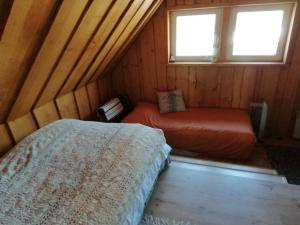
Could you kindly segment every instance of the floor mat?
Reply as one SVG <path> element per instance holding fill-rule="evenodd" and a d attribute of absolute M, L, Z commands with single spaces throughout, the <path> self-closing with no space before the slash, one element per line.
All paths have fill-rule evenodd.
<path fill-rule="evenodd" d="M 286 177 L 289 184 L 295 184 L 300 185 L 300 149 L 291 148 L 287 147 L 267 147 L 267 153 L 268 157 L 271 162 L 272 166 L 276 169 L 280 176 L 281 175 L 282 175 Z"/>

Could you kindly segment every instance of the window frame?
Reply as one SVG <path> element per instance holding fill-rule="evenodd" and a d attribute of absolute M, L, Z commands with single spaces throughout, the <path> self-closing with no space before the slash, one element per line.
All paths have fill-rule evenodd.
<path fill-rule="evenodd" d="M 221 8 L 203 8 L 205 9 L 184 10 L 176 11 L 172 11 L 170 15 L 170 56 L 175 60 L 173 61 L 184 62 L 197 62 L 195 61 L 207 62 L 211 61 L 213 55 L 211 56 L 177 56 L 176 53 L 176 19 L 179 15 L 180 16 L 201 15 L 216 14 L 215 35 L 214 46 L 218 46 L 220 42 L 220 39 L 222 30 L 222 16 L 223 16 Z"/>
<path fill-rule="evenodd" d="M 285 52 L 287 51 L 288 39 L 290 29 L 292 21 L 292 17 L 294 5 L 293 3 L 276 3 L 274 4 L 254 5 L 240 6 L 236 6 L 232 7 L 228 32 L 229 41 L 227 43 L 227 49 L 225 57 L 226 61 L 243 62 L 250 62 L 254 61 L 257 62 L 284 62 Z M 283 10 L 284 14 L 282 24 L 282 33 L 279 40 L 276 55 L 233 55 L 233 42 L 234 34 L 236 26 L 237 18 L 237 14 L 240 12 L 249 12 L 270 11 L 274 10 Z"/>
<path fill-rule="evenodd" d="M 234 5 L 236 4 L 228 5 L 215 5 L 211 7 L 178 9 L 177 8 L 169 10 L 169 38 L 168 42 L 169 50 L 169 57 L 168 62 L 171 63 L 217 63 L 231 63 L 229 64 L 236 63 L 240 65 L 242 63 L 256 63 L 260 64 L 265 63 L 278 63 L 282 64 L 286 63 L 290 41 L 290 38 L 292 30 L 292 26 L 294 22 L 295 10 L 297 6 L 297 2 L 293 1 L 282 1 L 282 2 L 254 4 Z M 264 11 L 268 11 L 270 8 L 275 10 L 279 9 L 284 11 L 284 14 L 282 26 L 282 34 L 279 41 L 276 56 L 258 56 L 252 55 L 248 56 L 238 55 L 237 56 L 233 55 L 233 38 L 236 22 L 238 12 Z M 198 15 L 209 14 L 214 12 L 216 15 L 215 38 L 216 37 L 215 43 L 216 51 L 214 56 L 175 56 L 176 48 L 176 17 L 184 15 Z M 227 26 L 229 27 L 222 27 Z"/>

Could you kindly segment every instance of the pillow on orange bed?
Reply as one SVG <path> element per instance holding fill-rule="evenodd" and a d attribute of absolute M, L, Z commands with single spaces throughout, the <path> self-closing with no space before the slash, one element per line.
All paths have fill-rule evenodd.
<path fill-rule="evenodd" d="M 176 112 L 185 111 L 186 109 L 181 90 L 177 89 L 177 90 L 162 92 L 157 92 L 159 106 L 160 112 L 161 113 Z"/>

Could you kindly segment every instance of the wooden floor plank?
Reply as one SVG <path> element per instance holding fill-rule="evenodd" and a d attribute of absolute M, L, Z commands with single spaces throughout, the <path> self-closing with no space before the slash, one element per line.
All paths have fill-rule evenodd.
<path fill-rule="evenodd" d="M 170 167 L 160 176 L 156 187 L 147 207 L 145 212 L 160 217 L 175 219 L 179 221 L 187 221 L 191 224 L 204 225 L 231 225 L 236 224 L 251 225 L 255 224 L 274 225 L 296 225 L 300 219 L 300 212 L 299 208 L 300 202 L 300 187 L 295 185 L 281 184 L 253 179 L 248 179 L 234 176 L 215 173 L 201 172 L 179 167 L 171 163 Z"/>
<path fill-rule="evenodd" d="M 226 162 L 222 162 L 204 159 L 195 158 L 179 156 L 177 155 L 173 155 L 172 154 L 171 159 L 180 162 L 188 163 L 192 164 L 208 166 L 220 168 L 235 170 L 240 171 L 257 173 L 273 175 L 277 175 L 277 171 L 273 169 L 258 167 L 254 166 L 250 166 L 239 164 L 230 163 Z"/>
<path fill-rule="evenodd" d="M 285 178 L 284 177 L 273 174 L 259 173 L 261 171 L 257 170 L 256 172 L 250 172 L 243 170 L 245 171 L 235 169 L 225 168 L 209 165 L 204 165 L 192 163 L 188 163 L 175 160 L 173 160 L 173 164 L 178 167 L 201 172 L 213 173 L 225 175 L 229 175 L 239 177 L 259 180 L 272 182 L 276 183 L 285 184 L 287 183 Z"/>

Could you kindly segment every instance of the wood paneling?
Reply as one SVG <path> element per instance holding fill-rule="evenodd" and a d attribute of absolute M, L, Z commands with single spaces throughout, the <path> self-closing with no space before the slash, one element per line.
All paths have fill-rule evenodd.
<path fill-rule="evenodd" d="M 78 89 L 91 82 L 89 78 L 92 76 L 104 56 L 113 48 L 114 55 L 120 50 L 124 43 L 129 44 L 128 40 L 135 36 L 140 21 L 146 21 L 146 17 L 150 17 L 154 6 L 158 7 L 162 0 L 92 0 L 84 0 L 80 1 L 62 0 L 29 1 L 14 0 L 0 43 L 0 122 L 12 121 L 53 100 L 65 94 Z M 106 65 L 115 58 L 111 54 L 106 60 Z"/>
<path fill-rule="evenodd" d="M 33 113 L 37 122 L 39 127 L 41 128 L 54 121 L 60 119 L 59 115 L 54 102 L 52 101 L 44 105 L 33 110 Z"/>
<path fill-rule="evenodd" d="M 247 65 L 221 64 L 217 65 L 209 64 L 204 65 L 198 64 L 168 64 L 167 10 L 169 7 L 176 8 L 188 6 L 189 7 L 204 5 L 233 4 L 237 4 L 243 2 L 239 0 L 227 1 L 207 1 L 203 0 L 197 1 L 173 1 L 167 0 L 162 5 L 138 37 L 118 63 L 119 64 L 113 66 L 112 74 L 114 91 L 119 94 L 124 93 L 128 93 L 134 102 L 141 100 L 156 102 L 156 90 L 162 90 L 178 88 L 182 89 L 185 101 L 189 107 L 204 107 L 235 108 L 248 109 L 250 101 L 266 101 L 269 107 L 268 126 L 269 134 L 275 136 L 284 136 L 289 135 L 293 124 L 296 110 L 300 110 L 297 98 L 297 94 L 299 97 L 300 77 L 300 32 L 299 28 L 300 16 L 298 9 L 292 34 L 291 45 L 289 52 L 290 58 L 286 65 L 270 65 L 257 64 Z M 258 1 L 251 1 L 257 3 Z M 265 1 L 259 1 L 261 3 Z"/>
<path fill-rule="evenodd" d="M 86 87 L 82 87 L 74 92 L 75 97 L 79 113 L 79 118 L 83 120 L 87 120 L 90 119 L 91 113 L 91 109 L 90 104 Z"/>
<path fill-rule="evenodd" d="M 76 32 L 73 36 L 71 41 L 63 55 L 60 61 L 52 74 L 41 95 L 37 102 L 37 106 L 43 104 L 56 97 L 63 84 L 78 62 L 82 56 L 88 52 L 91 47 L 89 47 L 91 43 L 97 43 L 101 41 L 105 38 L 103 31 L 108 25 L 101 23 L 102 19 L 106 20 L 105 14 L 109 8 L 112 1 L 110 0 L 104 1 L 95 1 L 87 13 Z M 95 37 L 93 37 L 95 28 L 98 39 L 95 40 Z M 112 10 L 118 6 L 117 2 Z M 99 21 L 101 26 L 96 26 Z M 103 39 L 99 38 L 102 33 L 102 38 Z M 114 25 L 110 24 L 111 28 Z M 122 9 L 124 9 L 124 5 Z"/>
<path fill-rule="evenodd" d="M 127 92 L 135 102 L 142 100 L 156 101 L 156 89 L 161 90 L 179 88 L 183 90 L 184 97 L 188 106 L 230 107 L 247 109 L 250 101 L 267 101 L 270 108 L 268 127 L 273 135 L 287 135 L 291 129 L 295 114 L 299 107 L 297 99 L 300 94 L 300 60 L 299 9 L 297 12 L 289 55 L 289 64 L 284 66 L 260 65 L 168 65 L 167 9 L 172 8 L 241 3 L 241 0 L 208 1 L 204 0 L 167 1 L 157 10 L 163 0 L 119 0 L 113 1 L 87 0 L 77 1 L 63 0 L 28 1 L 14 0 L 0 43 L 0 123 L 8 123 L 15 140 L 19 140 L 37 127 L 34 120 L 41 127 L 58 118 L 86 118 L 102 103 L 118 93 Z M 264 2 L 256 0 L 246 2 Z M 143 27 L 142 33 L 136 38 Z"/>
<path fill-rule="evenodd" d="M 10 13 L 13 2 L 13 0 L 0 0 L 0 41 L 2 36 L 2 35 L 5 28 L 8 17 Z"/>
<path fill-rule="evenodd" d="M 134 2 L 133 2 L 129 9 L 123 17 L 119 24 L 114 31 L 110 36 L 107 42 L 103 48 L 94 55 L 91 55 L 89 60 L 87 59 L 81 63 L 82 65 L 77 67 L 73 72 L 65 84 L 61 91 L 61 93 L 65 93 L 67 91 L 74 89 L 82 77 L 79 75 L 81 74 L 85 71 L 85 73 L 84 78 L 88 76 L 89 72 L 86 72 L 87 71 L 91 71 L 93 67 L 99 63 L 99 60 L 102 60 L 103 57 L 115 42 L 116 40 L 120 35 L 126 27 L 126 26 L 130 21 L 135 14 L 138 8 L 140 12 L 139 6 L 141 5 L 142 1 L 136 1 Z"/>
<path fill-rule="evenodd" d="M 112 97 L 110 96 L 114 96 L 114 94 L 112 90 L 113 89 L 112 84 L 111 76 L 107 76 L 103 78 L 98 80 L 98 82 L 97 80 L 98 86 L 100 97 L 101 102 L 105 102 L 109 100 Z"/>
<path fill-rule="evenodd" d="M 60 114 L 61 118 L 68 118 L 79 119 L 79 114 L 78 110 L 73 93 L 72 92 L 65 95 L 60 97 L 61 98 L 56 99 L 56 104 Z"/>
<path fill-rule="evenodd" d="M 100 98 L 99 93 L 98 86 L 97 82 L 92 82 L 94 83 L 91 83 L 86 86 L 87 88 L 88 95 L 91 108 L 92 113 L 93 112 L 99 107 L 100 103 Z"/>
<path fill-rule="evenodd" d="M 43 105 L 32 110 L 32 114 L 30 113 L 24 116 L 17 118 L 16 120 L 10 121 L 6 124 L 0 124 L 0 156 L 6 153 L 12 146 L 37 129 L 45 126 L 48 124 L 61 118 L 88 119 L 94 119 L 95 114 L 94 113 L 98 107 L 113 96 L 111 84 L 111 78 L 107 77 L 95 82 L 89 84 L 74 92 L 71 92 L 59 98 L 55 101 L 51 101 Z M 101 87 L 101 93 L 98 89 L 98 86 Z M 100 92 L 102 96 L 100 100 Z M 12 133 L 13 139 L 10 136 Z"/>
<path fill-rule="evenodd" d="M 50 23 L 59 1 L 53 0 L 38 1 L 34 0 L 25 0 L 27 1 L 18 0 L 13 3 L 11 11 L 6 24 L 5 29 L 0 42 L 0 121 L 5 121 L 11 107 L 14 102 L 16 94 L 20 91 L 20 86 L 24 81 L 27 72 L 30 67 L 33 60 L 36 55 Z"/>
<path fill-rule="evenodd" d="M 22 115 L 30 110 L 33 106 L 39 94 L 48 78 L 60 55 L 62 50 L 67 43 L 70 36 L 78 20 L 88 1 L 87 0 L 79 1 L 78 4 L 74 4 L 74 1 L 70 0 L 63 1 L 63 3 L 52 25 L 48 35 L 45 40 L 41 49 L 30 71 L 18 97 L 10 113 L 9 120 L 13 119 Z"/>
<path fill-rule="evenodd" d="M 115 96 L 112 89 L 112 78 L 108 76 L 99 76 L 107 67 L 111 66 L 136 36 L 162 2 L 162 0 L 92 0 L 85 0 L 79 1 L 63 0 L 27 1 L 15 0 L 8 3 L 12 3 L 11 11 L 5 9 L 5 28 L 0 41 L 0 122 L 7 125 L 1 126 L 1 133 L 5 131 L 5 126 L 9 127 L 14 140 L 17 142 L 34 130 L 60 118 L 78 118 L 85 119 L 90 118 L 92 113 L 104 102 Z M 0 145 L 1 150 L 10 145 L 8 136 L 3 136 Z M 0 5 L 7 1 L 0 1 Z M 3 19 L 0 27 L 3 28 Z"/>
<path fill-rule="evenodd" d="M 25 137 L 32 133 L 33 132 L 38 129 L 38 127 L 31 113 L 29 113 L 17 119 L 9 122 L 8 125 L 13 137 L 15 142 L 19 142 L 20 141 Z"/>
<path fill-rule="evenodd" d="M 6 153 L 13 145 L 13 141 L 10 136 L 9 133 L 9 132 L 5 124 L 0 124 L 0 138 L 1 136 L 0 141 L 0 157 Z"/>
<path fill-rule="evenodd" d="M 146 11 L 146 9 L 141 7 L 144 10 L 140 10 L 137 14 L 138 16 L 132 19 L 131 21 L 124 32 L 124 35 L 121 36 L 118 40 L 119 40 L 108 53 L 102 62 L 97 66 L 96 70 L 92 72 L 92 77 L 87 77 L 87 76 L 82 79 L 87 80 L 90 78 L 91 81 L 95 81 L 97 79 L 102 75 L 103 75 L 103 71 L 111 66 L 113 66 L 119 58 L 124 52 L 130 44 L 135 39 L 137 34 L 141 31 L 144 26 L 150 19 L 161 4 L 164 1 L 160 0 L 157 0 L 152 3 L 151 8 Z M 144 4 L 148 5 L 147 0 Z M 144 15 L 145 11 L 147 13 Z"/>
<path fill-rule="evenodd" d="M 143 6 L 142 4 L 138 11 L 135 15 L 130 21 L 126 27 L 123 32 L 118 38 L 116 42 L 111 46 L 112 45 L 107 45 L 107 48 L 102 51 L 97 57 L 95 61 L 87 73 L 83 78 L 81 82 L 81 85 L 88 81 L 95 73 L 97 74 L 102 73 L 98 71 L 100 70 L 100 66 L 102 70 L 107 64 L 107 62 L 110 62 L 115 54 L 116 54 L 116 50 L 118 51 L 126 41 L 126 39 L 127 39 L 136 27 L 137 25 L 143 17 L 153 2 L 154 2 L 154 4 L 160 4 L 158 1 L 155 3 L 155 1 L 151 0 L 147 1 L 144 1 Z M 114 37 L 110 40 L 114 41 Z M 131 35 L 133 37 L 136 35 Z M 145 17 L 148 18 L 148 16 Z"/>

